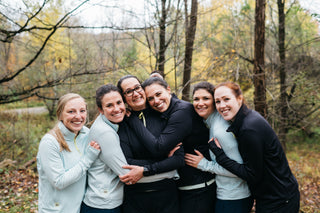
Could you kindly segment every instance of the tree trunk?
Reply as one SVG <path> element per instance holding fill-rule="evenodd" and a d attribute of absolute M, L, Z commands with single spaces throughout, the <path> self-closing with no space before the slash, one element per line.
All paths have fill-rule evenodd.
<path fill-rule="evenodd" d="M 186 21 L 189 20 L 186 25 L 186 38 L 185 55 L 185 59 L 183 75 L 183 82 L 182 99 L 188 101 L 190 101 L 190 90 L 191 70 L 192 62 L 193 46 L 195 37 L 197 21 L 197 16 L 198 4 L 197 0 L 192 0 L 190 19 L 190 21 L 188 16 L 186 16 Z M 187 7 L 185 9 L 187 12 Z M 187 5 L 186 2 L 185 5 Z M 188 12 L 185 13 L 188 14 Z"/>
<path fill-rule="evenodd" d="M 167 15 L 166 4 L 166 0 L 161 0 L 161 6 L 162 10 L 161 13 L 161 17 L 159 27 L 160 27 L 159 38 L 159 58 L 157 62 L 157 69 L 162 76 L 164 76 L 165 57 L 166 45 L 166 21 Z"/>
<path fill-rule="evenodd" d="M 279 24 L 278 29 L 279 27 L 278 39 L 280 63 L 279 76 L 280 74 L 280 98 L 279 105 L 280 113 L 279 134 L 279 138 L 281 142 L 284 149 L 285 151 L 286 149 L 286 134 L 288 129 L 287 122 L 287 113 L 288 107 L 287 103 L 286 82 L 286 69 L 285 67 L 286 63 L 286 59 L 285 52 L 286 54 L 285 45 L 285 17 L 284 10 L 285 0 L 278 0 L 278 14 Z"/>
<path fill-rule="evenodd" d="M 267 117 L 266 89 L 266 85 L 264 65 L 264 57 L 265 35 L 265 0 L 256 0 L 255 19 L 255 39 L 254 58 L 255 56 L 254 63 L 254 74 L 253 81 L 255 90 L 254 91 L 254 100 L 255 110 L 259 112 L 262 116 Z"/>

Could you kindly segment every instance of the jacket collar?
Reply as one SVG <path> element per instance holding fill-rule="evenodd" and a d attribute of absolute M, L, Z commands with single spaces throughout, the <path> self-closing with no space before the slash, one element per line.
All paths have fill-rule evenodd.
<path fill-rule="evenodd" d="M 235 117 L 234 121 L 232 122 L 230 126 L 227 130 L 228 132 L 232 132 L 236 135 L 237 135 L 243 123 L 244 118 L 246 117 L 251 110 L 244 104 L 243 103 Z"/>
<path fill-rule="evenodd" d="M 117 124 L 115 124 L 111 122 L 102 114 L 98 115 L 100 116 L 102 120 L 106 123 L 117 132 L 119 127 L 119 125 Z"/>
<path fill-rule="evenodd" d="M 64 125 L 62 121 L 59 121 L 58 126 L 63 135 L 66 140 L 73 140 L 77 135 L 71 131 Z M 83 126 L 81 130 L 80 130 L 78 135 L 83 134 L 85 134 L 86 133 L 84 129 L 84 128 Z"/>

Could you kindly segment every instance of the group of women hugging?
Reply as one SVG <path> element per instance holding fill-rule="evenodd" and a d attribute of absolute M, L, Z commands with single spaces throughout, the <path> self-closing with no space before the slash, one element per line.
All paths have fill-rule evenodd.
<path fill-rule="evenodd" d="M 204 213 L 245 213 L 253 211 L 258 212 L 286 212 L 294 213 L 299 212 L 299 196 L 298 184 L 290 169 L 284 152 L 274 131 L 265 119 L 257 112 L 247 107 L 239 85 L 232 82 L 225 82 L 215 86 L 208 82 L 201 82 L 195 85 L 193 91 L 193 104 L 179 99 L 176 95 L 171 92 L 167 82 L 160 77 L 151 77 L 141 83 L 136 76 L 128 75 L 121 78 L 116 86 L 109 84 L 101 86 L 96 92 L 96 103 L 99 113 L 89 129 L 85 126 L 87 119 L 87 106 L 85 101 L 79 94 L 69 93 L 59 99 L 57 110 L 58 124 L 41 139 L 37 157 L 37 164 L 39 175 L 39 212 L 88 213 Z"/>

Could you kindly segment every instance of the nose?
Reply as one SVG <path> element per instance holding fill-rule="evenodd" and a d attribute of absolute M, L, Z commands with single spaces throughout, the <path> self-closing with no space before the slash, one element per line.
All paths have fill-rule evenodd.
<path fill-rule="evenodd" d="M 133 94 L 132 92 L 133 96 L 139 95 L 139 93 L 135 90 L 133 90 Z"/>
<path fill-rule="evenodd" d="M 156 97 L 154 99 L 154 103 L 157 104 L 160 102 L 160 99 Z"/>
<path fill-rule="evenodd" d="M 220 103 L 220 107 L 225 107 L 226 105 L 224 101 L 221 101 Z"/>
<path fill-rule="evenodd" d="M 120 110 L 120 106 L 116 105 L 115 104 L 114 111 L 118 112 Z"/>
<path fill-rule="evenodd" d="M 76 112 L 74 117 L 79 118 L 77 117 L 81 117 L 81 112 L 78 111 Z"/>

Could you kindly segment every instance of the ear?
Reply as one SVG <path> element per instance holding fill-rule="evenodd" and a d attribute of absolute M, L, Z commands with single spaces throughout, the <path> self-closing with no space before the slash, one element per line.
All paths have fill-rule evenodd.
<path fill-rule="evenodd" d="M 244 100 L 243 95 L 240 95 L 237 99 L 239 105 L 241 106 L 243 103 L 243 98 Z"/>
<path fill-rule="evenodd" d="M 98 110 L 101 114 L 105 113 L 102 111 L 104 110 L 99 107 L 98 108 Z"/>
<path fill-rule="evenodd" d="M 171 89 L 169 85 L 167 88 L 167 90 L 171 95 Z"/>

